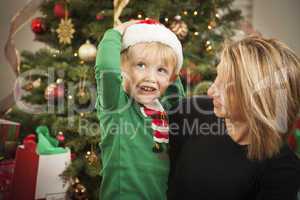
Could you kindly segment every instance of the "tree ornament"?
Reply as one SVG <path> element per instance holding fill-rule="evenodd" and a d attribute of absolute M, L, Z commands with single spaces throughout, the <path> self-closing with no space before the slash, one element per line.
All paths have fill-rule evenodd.
<path fill-rule="evenodd" d="M 85 157 L 90 165 L 96 165 L 98 161 L 98 159 L 97 154 L 93 151 L 89 151 L 87 152 Z"/>
<path fill-rule="evenodd" d="M 56 137 L 56 138 L 60 143 L 64 143 L 65 139 L 63 132 L 60 131 Z"/>
<path fill-rule="evenodd" d="M 103 20 L 104 19 L 104 15 L 103 15 L 100 13 L 99 12 L 96 16 L 96 20 L 99 21 Z"/>
<path fill-rule="evenodd" d="M 84 105 L 89 104 L 91 98 L 89 93 L 83 90 L 82 90 L 78 92 L 76 96 L 76 99 L 79 105 Z"/>
<path fill-rule="evenodd" d="M 188 34 L 188 29 L 187 24 L 183 21 L 182 21 L 180 16 L 175 16 L 175 20 L 171 23 L 169 27 L 171 31 L 175 33 L 180 40 L 181 40 L 185 39 Z"/>
<path fill-rule="evenodd" d="M 215 20 L 213 20 L 209 22 L 208 25 L 208 29 L 211 30 L 217 26 L 215 25 L 217 25 Z"/>
<path fill-rule="evenodd" d="M 68 193 L 69 198 L 67 199 L 80 200 L 88 200 L 86 189 L 80 182 L 78 178 L 74 178 L 76 179 L 72 181 L 72 185 L 69 189 Z"/>
<path fill-rule="evenodd" d="M 36 79 L 36 80 L 32 82 L 33 88 L 39 88 L 41 85 L 41 78 L 40 78 Z"/>
<path fill-rule="evenodd" d="M 42 18 L 38 17 L 34 19 L 31 22 L 31 27 L 32 31 L 36 34 L 40 34 L 45 32 L 46 29 L 43 21 Z"/>
<path fill-rule="evenodd" d="M 61 84 L 51 83 L 53 84 L 49 84 L 46 89 L 44 93 L 44 96 L 46 100 L 58 98 L 60 98 L 64 97 L 64 88 L 63 84 Z"/>
<path fill-rule="evenodd" d="M 64 18 L 69 16 L 69 13 L 67 9 L 66 9 L 64 4 L 62 3 L 56 3 L 54 6 L 53 11 L 55 16 L 60 18 Z"/>
<path fill-rule="evenodd" d="M 71 40 L 73 37 L 73 35 L 75 32 L 74 26 L 71 19 L 67 19 L 61 19 L 61 21 L 59 25 L 58 29 L 56 29 L 57 34 L 58 32 L 59 43 L 66 44 L 71 44 Z"/>
<path fill-rule="evenodd" d="M 77 157 L 76 153 L 71 153 L 71 161 L 75 160 Z"/>
<path fill-rule="evenodd" d="M 89 40 L 87 40 L 85 44 L 81 45 L 78 51 L 79 56 L 81 60 L 88 62 L 93 61 L 95 60 L 96 56 L 97 49 L 96 49 L 95 45 L 91 44 Z"/>
<path fill-rule="evenodd" d="M 32 91 L 33 87 L 33 85 L 32 81 L 30 82 L 25 85 L 24 85 L 23 89 L 29 92 Z"/>

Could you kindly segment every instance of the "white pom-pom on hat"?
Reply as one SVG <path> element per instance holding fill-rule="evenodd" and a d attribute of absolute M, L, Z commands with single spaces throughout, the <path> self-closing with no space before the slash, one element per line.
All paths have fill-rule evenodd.
<path fill-rule="evenodd" d="M 160 42 L 172 48 L 175 52 L 177 56 L 177 64 L 176 69 L 177 67 L 176 73 L 179 73 L 183 63 L 183 59 L 182 46 L 179 40 L 175 34 L 170 30 L 163 25 L 158 22 L 154 20 L 144 20 L 132 25 L 127 28 L 123 35 L 122 44 L 122 50 L 126 49 L 129 47 L 139 43 L 146 42 Z"/>

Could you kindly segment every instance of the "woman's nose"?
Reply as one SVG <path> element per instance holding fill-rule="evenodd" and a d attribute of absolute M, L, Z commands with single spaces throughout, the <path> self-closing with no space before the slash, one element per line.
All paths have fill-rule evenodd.
<path fill-rule="evenodd" d="M 214 82 L 209 88 L 207 92 L 207 95 L 211 98 L 213 98 L 215 91 L 214 92 L 215 88 Z"/>

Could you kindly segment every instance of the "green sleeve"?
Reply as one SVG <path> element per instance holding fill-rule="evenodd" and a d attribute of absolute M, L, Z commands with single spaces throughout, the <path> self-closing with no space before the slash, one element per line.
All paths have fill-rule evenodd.
<path fill-rule="evenodd" d="M 180 79 L 180 77 L 179 76 L 173 84 L 169 86 L 161 100 L 162 103 L 167 110 L 169 110 L 177 105 L 181 99 L 185 97 L 185 92 L 182 83 Z"/>
<path fill-rule="evenodd" d="M 108 29 L 105 33 L 98 47 L 96 59 L 95 71 L 95 75 L 97 86 L 97 98 L 96 107 L 99 112 L 104 110 L 109 111 L 116 109 L 118 104 L 120 93 L 122 89 L 122 84 L 120 68 L 121 64 L 121 58 L 120 54 L 121 50 L 121 34 L 117 31 L 113 29 Z"/>

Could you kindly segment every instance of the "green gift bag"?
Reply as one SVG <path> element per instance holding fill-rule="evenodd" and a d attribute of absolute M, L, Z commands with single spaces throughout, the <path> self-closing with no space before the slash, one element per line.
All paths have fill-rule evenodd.
<path fill-rule="evenodd" d="M 38 128 L 37 126 L 36 132 L 38 136 L 38 140 L 37 149 L 38 154 L 42 155 L 46 155 L 55 154 L 66 153 L 68 150 L 66 148 L 58 147 L 59 142 L 54 138 L 50 136 L 48 128 L 45 126 L 39 126 Z"/>

